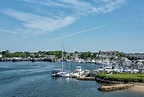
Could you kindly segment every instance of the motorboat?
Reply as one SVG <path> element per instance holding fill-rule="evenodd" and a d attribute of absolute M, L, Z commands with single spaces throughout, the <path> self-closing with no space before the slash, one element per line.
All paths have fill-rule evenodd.
<path fill-rule="evenodd" d="M 54 77 L 61 77 L 61 73 L 60 75 L 61 69 L 53 69 L 52 72 L 51 76 Z"/>
<path fill-rule="evenodd" d="M 72 73 L 71 74 L 72 77 L 75 78 L 76 78 L 82 75 L 84 71 L 82 70 L 81 66 L 76 66 L 76 68 L 74 72 Z"/>

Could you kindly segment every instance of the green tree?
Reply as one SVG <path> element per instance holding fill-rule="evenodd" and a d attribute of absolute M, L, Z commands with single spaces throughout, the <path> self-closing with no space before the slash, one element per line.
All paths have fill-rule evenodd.
<path fill-rule="evenodd" d="M 91 52 L 83 52 L 80 57 L 83 59 L 87 59 L 88 57 L 91 58 L 92 54 Z"/>
<path fill-rule="evenodd" d="M 5 57 L 11 57 L 11 52 L 10 54 L 9 50 L 5 50 L 7 51 L 2 51 L 2 56 Z"/>

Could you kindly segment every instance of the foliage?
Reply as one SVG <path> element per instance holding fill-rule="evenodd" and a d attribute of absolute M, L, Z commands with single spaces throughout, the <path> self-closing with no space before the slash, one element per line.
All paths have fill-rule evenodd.
<path fill-rule="evenodd" d="M 93 59 L 94 56 L 93 55 L 91 52 L 82 52 L 80 58 L 85 59 L 89 58 Z"/>
<path fill-rule="evenodd" d="M 62 56 L 62 51 L 45 51 L 31 52 L 26 51 L 22 52 L 14 52 L 12 53 L 8 51 L 10 50 L 5 50 L 7 51 L 2 51 L 1 53 L 3 58 L 9 58 L 18 57 L 25 58 L 29 57 L 34 58 L 39 58 L 46 57 L 48 55 L 54 55 L 58 58 L 61 58 Z M 64 57 L 67 53 L 68 52 L 64 52 Z"/>
<path fill-rule="evenodd" d="M 107 80 L 116 81 L 129 82 L 139 82 L 144 83 L 144 74 L 118 74 L 106 75 L 105 73 L 101 73 L 97 75 L 96 76 L 96 77 Z"/>
<path fill-rule="evenodd" d="M 1 55 L 2 53 L 2 57 L 5 58 L 11 58 L 15 57 L 28 58 L 28 57 L 35 58 L 43 58 L 48 56 L 49 55 L 55 55 L 55 57 L 59 59 L 60 58 L 62 57 L 62 51 L 46 51 L 30 52 L 26 51 L 22 52 L 11 52 L 8 50 L 0 52 Z M 63 52 L 64 56 L 64 58 L 71 59 L 75 59 L 75 55 L 80 58 L 85 60 L 90 59 L 90 60 L 95 59 L 100 59 L 99 53 L 95 52 L 94 53 L 89 51 L 85 52 L 80 52 L 76 51 L 74 52 L 69 53 L 67 52 Z M 122 62 L 123 60 L 122 61 L 121 57 L 126 57 L 132 60 L 136 58 L 132 57 L 131 57 L 126 54 L 121 52 L 117 52 L 116 55 L 118 57 L 117 60 L 118 61 Z M 111 60 L 115 60 L 115 57 L 114 56 L 109 59 Z M 144 55 L 143 53 L 139 55 Z"/>

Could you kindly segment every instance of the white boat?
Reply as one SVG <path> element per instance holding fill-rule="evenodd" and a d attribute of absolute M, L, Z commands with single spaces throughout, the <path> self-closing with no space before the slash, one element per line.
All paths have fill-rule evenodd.
<path fill-rule="evenodd" d="M 123 69 L 123 72 L 127 73 L 131 73 L 132 71 L 132 69 L 130 69 L 127 67 Z"/>
<path fill-rule="evenodd" d="M 54 77 L 71 77 L 70 73 L 67 71 L 63 71 L 63 69 L 53 69 L 52 72 L 51 76 Z"/>
<path fill-rule="evenodd" d="M 69 72 L 64 72 L 62 77 L 68 78 L 72 76 L 71 75 Z"/>
<path fill-rule="evenodd" d="M 55 77 L 71 77 L 69 72 L 68 71 L 64 71 L 63 64 L 64 56 L 63 52 L 65 51 L 62 51 L 62 64 L 61 69 L 55 70 L 52 71 L 52 75 L 50 76 Z M 62 45 L 63 47 L 64 50 L 64 44 Z"/>
<path fill-rule="evenodd" d="M 81 67 L 82 66 L 76 66 L 76 68 L 74 72 L 72 73 L 71 74 L 72 77 L 75 78 L 76 78 L 82 75 L 84 72 Z"/>

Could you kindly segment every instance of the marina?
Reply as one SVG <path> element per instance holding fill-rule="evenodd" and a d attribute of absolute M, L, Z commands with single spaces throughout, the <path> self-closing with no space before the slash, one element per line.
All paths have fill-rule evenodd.
<path fill-rule="evenodd" d="M 0 97 L 144 97 L 144 13 L 144 0 L 72 0 L 0 0 Z"/>
<path fill-rule="evenodd" d="M 127 61 L 123 61 L 122 63 L 118 63 L 114 61 L 110 61 L 107 59 L 100 62 L 102 63 L 97 63 L 89 62 L 89 64 L 92 64 L 99 67 L 100 68 L 93 68 L 93 70 L 83 69 L 83 67 L 78 65 L 76 67 L 75 65 L 75 70 L 73 72 L 67 71 L 64 72 L 63 67 L 63 61 L 62 64 L 61 71 L 55 73 L 55 74 L 60 75 L 62 76 L 60 77 L 64 77 L 62 75 L 62 70 L 64 75 L 68 74 L 67 78 L 68 77 L 77 78 L 83 77 L 87 77 L 90 76 L 90 75 L 94 77 L 96 74 L 103 73 L 109 74 L 118 73 L 144 73 L 143 71 L 144 69 L 144 60 L 137 60 L 137 62 L 133 61 L 135 62 L 129 60 L 126 58 Z M 76 64 L 75 62 L 73 62 L 75 63 L 71 62 L 72 64 Z M 81 61 L 80 63 L 78 62 L 76 63 L 81 64 Z M 129 63 L 126 62 L 128 61 Z M 65 64 L 67 65 L 66 62 Z M 83 64 L 85 64 L 84 62 Z M 67 67 L 66 65 L 65 67 Z"/>
<path fill-rule="evenodd" d="M 124 90 L 111 92 L 100 92 L 100 91 L 96 89 L 99 88 L 102 84 L 95 82 L 97 81 L 92 81 L 86 80 L 88 81 L 78 80 L 74 78 L 65 78 L 61 77 L 59 78 L 51 77 L 51 70 L 54 68 L 58 68 L 61 66 L 61 62 L 52 63 L 50 62 L 0 62 L 0 88 L 0 97 L 27 97 L 28 95 L 31 97 L 35 96 L 36 97 L 57 97 L 61 95 L 64 97 L 75 97 L 73 96 L 80 97 L 85 97 L 83 96 L 91 97 L 95 96 L 102 97 L 114 97 L 116 96 L 121 97 L 125 96 L 126 97 L 134 97 L 143 96 L 143 94 L 136 92 L 132 92 L 128 90 Z M 80 63 L 72 63 L 70 64 L 71 70 L 69 71 L 73 72 L 74 71 L 76 66 L 80 66 L 85 68 L 89 70 L 93 70 L 98 68 L 101 66 L 97 65 L 88 63 L 83 64 L 85 63 L 78 64 Z M 64 62 L 64 67 L 65 68 L 66 68 L 65 65 L 66 66 Z"/>

